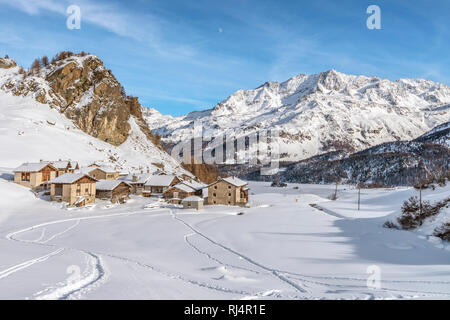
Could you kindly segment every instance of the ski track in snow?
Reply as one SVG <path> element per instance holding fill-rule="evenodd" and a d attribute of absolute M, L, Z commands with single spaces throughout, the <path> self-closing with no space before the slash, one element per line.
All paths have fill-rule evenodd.
<path fill-rule="evenodd" d="M 87 258 L 87 273 L 76 281 L 66 280 L 32 295 L 34 299 L 79 299 L 106 281 L 108 277 L 107 271 L 101 256 L 107 257 L 134 264 L 174 280 L 178 280 L 188 284 L 212 290 L 245 296 L 241 299 L 254 299 L 267 296 L 282 297 L 281 290 L 273 289 L 253 293 L 242 290 L 232 289 L 188 278 L 182 275 L 162 270 L 152 265 L 126 257 L 105 253 L 96 253 L 74 248 L 58 247 L 47 243 L 77 227 L 82 220 L 102 219 L 134 215 L 149 211 L 141 211 L 56 220 L 39 224 L 6 234 L 7 240 L 55 248 L 58 248 L 46 255 L 23 262 L 0 272 L 0 280 L 15 273 L 51 258 L 66 250 L 71 250 L 83 253 Z M 307 289 L 309 284 L 326 288 L 328 293 L 337 292 L 330 288 L 338 288 L 350 292 L 351 289 L 367 289 L 367 285 L 349 284 L 336 284 L 322 281 L 340 281 L 361 282 L 365 283 L 367 279 L 352 277 L 314 276 L 273 268 L 262 264 L 249 257 L 238 252 L 212 239 L 176 215 L 171 209 L 167 209 L 170 213 L 173 219 L 189 228 L 193 232 L 184 236 L 184 241 L 194 250 L 220 265 L 243 270 L 260 275 L 270 275 L 293 288 L 302 295 L 287 296 L 292 299 L 303 299 L 307 298 L 320 299 L 321 297 L 310 296 Z M 195 235 L 232 254 L 263 271 L 260 271 L 227 263 L 202 250 L 191 242 L 189 238 Z M 377 292 L 396 294 L 396 298 L 411 298 L 437 296 L 448 296 L 450 293 L 442 292 L 420 291 L 405 289 L 395 289 L 384 287 Z M 58 224 L 75 220 L 74 224 L 42 241 L 45 236 L 47 226 Z M 421 284 L 450 284 L 448 281 L 398 280 L 383 280 L 384 283 Z M 39 228 L 44 228 L 39 238 L 35 240 L 24 240 L 15 237 L 18 235 Z M 338 218 L 346 218 L 328 210 L 324 210 L 319 206 L 314 206 L 310 204 L 310 206 Z M 360 292 L 354 295 L 360 296 L 365 294 L 367 299 L 377 299 L 374 293 Z M 401 293 L 414 295 L 407 296 Z"/>
<path fill-rule="evenodd" d="M 48 288 L 36 294 L 38 299 L 67 299 L 75 296 L 76 293 L 88 292 L 89 288 L 102 281 L 106 278 L 105 266 L 102 263 L 101 258 L 94 253 L 76 249 L 63 247 L 44 256 L 29 260 L 23 263 L 14 266 L 0 272 L 0 279 L 4 278 L 16 272 L 29 267 L 37 263 L 42 262 L 60 253 L 65 250 L 71 250 L 81 252 L 95 261 L 95 266 L 90 274 L 74 283 L 68 281 L 51 293 L 41 297 L 40 293 L 48 291 L 52 288 Z M 106 218 L 142 213 L 141 211 L 105 215 L 101 215 L 66 219 L 57 220 L 39 224 L 10 233 L 5 236 L 7 240 L 20 242 L 28 244 L 44 246 L 56 248 L 56 245 L 46 244 L 50 241 L 77 227 L 82 220 L 86 220 Z M 40 242 L 44 236 L 45 232 L 45 227 L 75 220 L 75 224 L 52 236 L 45 241 Z M 43 227 L 44 228 L 39 238 L 35 240 L 25 240 L 14 237 L 20 234 Z"/>
<path fill-rule="evenodd" d="M 7 277 L 17 272 L 27 268 L 37 263 L 43 262 L 56 255 L 64 251 L 64 248 L 60 248 L 46 255 L 32 259 L 29 260 L 11 267 L 7 269 L 0 272 L 0 279 L 6 278 Z"/>
<path fill-rule="evenodd" d="M 37 300 L 63 300 L 80 298 L 98 286 L 106 280 L 106 273 L 105 268 L 100 257 L 90 252 L 84 252 L 88 257 L 88 268 L 91 268 L 85 277 L 81 277 L 75 281 L 70 279 L 64 282 L 58 284 L 55 288 L 51 287 L 35 294 L 34 297 Z"/>
<path fill-rule="evenodd" d="M 212 239 L 199 231 L 191 225 L 180 218 L 170 209 L 172 217 L 186 226 L 194 232 L 185 236 L 185 241 L 201 254 L 205 254 L 210 259 L 223 265 L 227 265 L 219 260 L 213 257 L 208 253 L 202 251 L 198 248 L 188 241 L 188 236 L 197 235 L 218 246 L 223 249 L 268 272 L 290 285 L 302 293 L 306 293 L 308 291 L 303 287 L 307 287 L 306 282 L 328 288 L 334 287 L 341 288 L 367 289 L 367 285 L 338 284 L 328 283 L 318 281 L 308 280 L 307 278 L 313 279 L 313 278 L 325 280 L 354 281 L 367 283 L 367 279 L 347 277 L 338 277 L 312 276 L 269 267 L 261 264 L 246 256 Z M 446 292 L 421 291 L 406 289 L 395 289 L 384 287 L 377 290 L 386 293 L 394 292 L 403 293 L 411 293 L 416 294 L 411 296 L 399 295 L 398 298 L 415 298 L 419 296 L 449 296 L 450 293 Z M 400 280 L 383 280 L 383 282 L 388 283 L 414 284 L 418 283 L 425 284 L 450 284 L 450 282 L 446 281 Z M 345 217 L 326 209 L 327 213 L 335 217 L 341 218 Z M 316 206 L 310 206 L 321 211 L 326 211 L 321 206 Z M 372 299 L 377 298 L 371 293 L 367 293 Z M 255 270 L 247 269 L 245 270 L 257 273 Z M 295 282 L 295 280 L 303 282 L 300 285 Z M 305 299 L 306 297 L 302 296 L 297 298 Z M 237 266 L 228 265 L 235 268 Z"/>
<path fill-rule="evenodd" d="M 271 268 L 267 266 L 261 264 L 246 256 L 241 254 L 233 249 L 226 246 L 210 238 L 198 230 L 190 224 L 179 218 L 171 209 L 170 212 L 173 218 L 183 224 L 190 229 L 195 233 L 215 245 L 237 256 L 240 258 L 245 260 L 251 264 L 271 273 L 274 276 L 286 284 L 292 287 L 297 291 L 303 294 L 307 294 L 307 290 L 300 285 L 292 281 L 286 277 L 277 270 Z M 301 298 L 306 298 L 305 296 Z"/>

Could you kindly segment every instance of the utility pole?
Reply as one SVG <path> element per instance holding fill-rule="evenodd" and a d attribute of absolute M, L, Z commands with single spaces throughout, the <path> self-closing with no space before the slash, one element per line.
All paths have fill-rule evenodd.
<path fill-rule="evenodd" d="M 419 215 L 422 216 L 422 183 L 420 183 L 419 186 L 420 200 Z"/>
<path fill-rule="evenodd" d="M 358 184 L 358 211 L 360 211 L 360 198 L 361 184 Z"/>

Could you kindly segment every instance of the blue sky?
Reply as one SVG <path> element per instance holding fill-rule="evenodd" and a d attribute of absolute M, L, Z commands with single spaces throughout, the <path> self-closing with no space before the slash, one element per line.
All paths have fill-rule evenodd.
<path fill-rule="evenodd" d="M 386 1 L 342 0 L 289 1 L 243 0 L 163 0 L 159 1 L 71 0 L 0 0 L 0 55 L 8 54 L 23 66 L 28 67 L 34 58 L 46 55 L 50 57 L 63 50 L 78 52 L 83 50 L 99 56 L 124 86 L 128 94 L 138 96 L 143 105 L 154 107 L 165 114 L 180 115 L 195 110 L 210 108 L 237 90 L 254 88 L 267 81 L 283 81 L 299 73 L 316 73 L 332 69 L 351 74 L 377 75 L 384 78 L 423 78 L 450 84 L 450 0 L 424 1 L 390 0 Z M 73 3 L 81 8 L 81 30 L 66 29 L 66 8 Z M 381 30 L 368 30 L 366 8 L 373 3 L 381 8 Z"/>

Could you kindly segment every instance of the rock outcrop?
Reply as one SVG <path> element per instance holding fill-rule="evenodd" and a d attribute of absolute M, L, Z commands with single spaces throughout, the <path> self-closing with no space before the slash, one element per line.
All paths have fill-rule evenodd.
<path fill-rule="evenodd" d="M 64 52 L 58 55 L 50 63 L 35 67 L 21 76 L 17 75 L 5 82 L 2 89 L 9 91 L 16 95 L 28 96 L 32 95 L 38 102 L 47 104 L 63 113 L 69 118 L 82 130 L 92 136 L 116 146 L 126 141 L 129 135 L 130 127 L 129 119 L 134 116 L 142 130 L 153 143 L 159 142 L 155 137 L 142 117 L 141 106 L 137 98 L 126 95 L 121 85 L 110 70 L 106 68 L 98 57 L 86 54 L 75 54 Z M 1 59 L 0 65 L 8 65 L 7 59 Z"/>

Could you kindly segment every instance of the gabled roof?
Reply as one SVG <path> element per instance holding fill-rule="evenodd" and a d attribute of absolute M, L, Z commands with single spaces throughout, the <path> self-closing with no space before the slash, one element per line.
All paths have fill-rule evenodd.
<path fill-rule="evenodd" d="M 97 190 L 110 191 L 114 190 L 116 188 L 122 183 L 127 184 L 125 185 L 130 186 L 130 184 L 122 180 L 99 180 L 96 184 L 96 188 Z"/>
<path fill-rule="evenodd" d="M 170 186 L 170 185 L 176 176 L 174 175 L 153 175 L 149 177 L 145 184 L 147 186 L 163 186 L 165 187 Z"/>
<path fill-rule="evenodd" d="M 226 177 L 228 178 L 223 178 L 221 179 L 235 186 L 240 187 L 248 184 L 247 182 L 235 177 Z"/>
<path fill-rule="evenodd" d="M 54 162 L 50 162 L 52 165 L 59 169 L 64 169 L 68 168 L 71 164 L 70 165 L 70 161 L 56 161 Z"/>
<path fill-rule="evenodd" d="M 184 202 L 189 202 L 187 201 L 194 202 L 201 202 L 205 201 L 201 198 L 197 196 L 190 196 L 185 198 L 181 201 Z"/>
<path fill-rule="evenodd" d="M 95 170 L 100 170 L 106 173 L 114 173 L 118 172 L 114 169 L 110 167 L 103 166 L 99 167 L 91 167 L 92 170 L 89 171 L 91 172 Z"/>
<path fill-rule="evenodd" d="M 56 168 L 62 170 L 62 169 L 66 169 L 69 167 L 73 169 L 75 169 L 78 165 L 79 164 L 75 161 L 67 160 L 60 160 L 56 161 L 41 161 L 42 163 L 46 163 L 51 164 Z"/>
<path fill-rule="evenodd" d="M 49 166 L 55 170 L 57 170 L 54 166 L 48 163 L 42 162 L 38 162 L 40 163 L 24 163 L 20 166 L 13 170 L 15 172 L 38 172 L 45 168 L 47 166 Z"/>
<path fill-rule="evenodd" d="M 70 184 L 74 183 L 84 177 L 86 177 L 90 179 L 95 182 L 97 181 L 97 180 L 86 174 L 82 173 L 66 173 L 48 182 L 50 183 L 63 184 Z"/>
<path fill-rule="evenodd" d="M 219 182 L 220 181 L 224 181 L 237 187 L 241 187 L 246 185 L 248 184 L 247 182 L 235 177 L 231 177 L 223 178 L 220 177 L 218 180 L 208 185 L 209 186 L 211 186 Z"/>
<path fill-rule="evenodd" d="M 200 190 L 206 187 L 208 186 L 200 182 L 198 182 L 194 180 L 188 181 L 190 180 L 185 180 L 181 182 L 184 184 L 185 184 L 190 187 L 196 190 Z"/>
<path fill-rule="evenodd" d="M 132 183 L 136 184 L 145 184 L 148 180 L 148 179 L 154 175 L 150 174 L 138 174 L 137 177 L 138 175 L 138 180 L 135 182 Z"/>
<path fill-rule="evenodd" d="M 180 184 L 177 184 L 171 187 L 169 190 L 175 188 L 183 191 L 189 193 L 195 192 L 197 190 L 183 183 L 178 183 Z"/>

